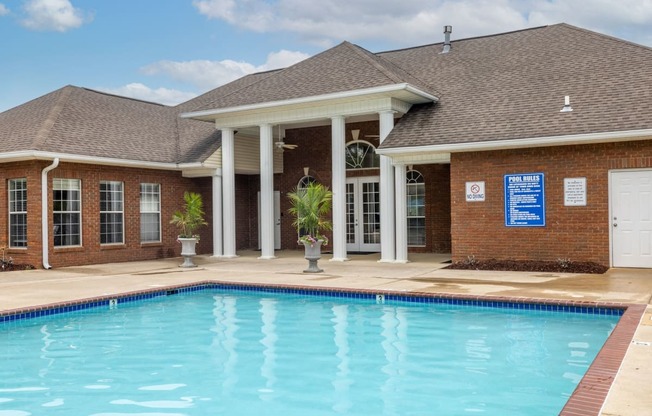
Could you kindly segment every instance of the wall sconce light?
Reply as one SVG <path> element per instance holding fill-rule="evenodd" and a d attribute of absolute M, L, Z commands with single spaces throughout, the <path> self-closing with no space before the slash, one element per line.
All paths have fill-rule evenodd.
<path fill-rule="evenodd" d="M 303 168 L 304 176 L 309 176 L 309 167 L 305 167 Z"/>

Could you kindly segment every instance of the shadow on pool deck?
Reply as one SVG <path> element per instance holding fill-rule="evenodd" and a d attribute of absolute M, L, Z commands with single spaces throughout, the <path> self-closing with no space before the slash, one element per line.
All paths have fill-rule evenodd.
<path fill-rule="evenodd" d="M 405 291 L 552 299 L 648 304 L 647 311 L 638 328 L 602 411 L 602 415 L 637 416 L 652 415 L 652 384 L 644 382 L 652 372 L 652 305 L 652 269 L 612 269 L 603 275 L 451 270 L 445 269 L 449 255 L 411 254 L 408 264 L 380 263 L 378 254 L 350 255 L 350 262 L 329 262 L 330 255 L 325 255 L 319 262 L 325 273 L 307 274 L 301 272 L 308 266 L 300 251 L 276 251 L 277 258 L 270 260 L 258 260 L 259 251 L 242 251 L 235 259 L 223 259 L 204 256 L 196 256 L 197 268 L 182 269 L 177 266 L 182 262 L 178 258 L 149 261 L 70 267 L 47 270 L 14 271 L 0 274 L 0 310 L 8 310 L 127 292 L 208 280 L 231 282 L 279 284 L 336 288 Z"/>

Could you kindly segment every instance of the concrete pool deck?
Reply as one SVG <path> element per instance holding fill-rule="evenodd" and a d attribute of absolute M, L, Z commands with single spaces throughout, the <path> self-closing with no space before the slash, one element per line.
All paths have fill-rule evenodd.
<path fill-rule="evenodd" d="M 319 263 L 325 272 L 318 274 L 303 274 L 307 264 L 300 251 L 277 251 L 277 259 L 257 260 L 259 253 L 254 251 L 242 251 L 237 258 L 223 259 L 201 256 L 196 257 L 197 268 L 179 269 L 180 258 L 59 268 L 50 270 L 35 270 L 0 273 L 0 312 L 11 310 L 157 288 L 212 280 L 226 282 L 276 284 L 329 288 L 428 292 L 433 293 L 547 299 L 570 301 L 594 301 L 646 305 L 647 309 L 637 328 L 619 371 L 611 388 L 601 414 L 605 416 L 633 416 L 652 415 L 652 384 L 648 381 L 652 370 L 652 269 L 612 269 L 603 275 L 445 270 L 447 256 L 428 254 L 411 254 L 408 264 L 379 263 L 379 254 L 350 255 L 350 262 L 330 262 L 327 253 Z"/>

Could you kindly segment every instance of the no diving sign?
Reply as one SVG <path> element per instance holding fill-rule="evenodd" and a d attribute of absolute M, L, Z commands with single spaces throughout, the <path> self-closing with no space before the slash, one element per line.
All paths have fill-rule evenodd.
<path fill-rule="evenodd" d="M 485 201 L 485 181 L 473 181 L 471 182 L 466 182 L 466 202 L 481 202 Z"/>

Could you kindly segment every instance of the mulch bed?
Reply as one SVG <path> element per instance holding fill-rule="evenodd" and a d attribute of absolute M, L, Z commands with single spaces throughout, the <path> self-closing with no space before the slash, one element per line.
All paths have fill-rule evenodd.
<path fill-rule="evenodd" d="M 5 267 L 0 267 L 0 272 L 5 272 L 23 270 L 32 270 L 36 268 L 32 265 L 28 264 L 7 264 L 3 266 Z"/>
<path fill-rule="evenodd" d="M 446 267 L 447 269 L 468 270 L 505 271 L 540 272 L 569 273 L 602 274 L 606 272 L 609 268 L 599 264 L 591 262 L 557 261 L 532 261 L 498 260 L 494 259 L 486 260 L 482 260 L 468 259 L 463 261 L 457 261 Z M 36 268 L 30 264 L 7 264 L 3 267 L 0 267 L 0 272 L 5 272 L 17 270 L 31 270 Z"/>
<path fill-rule="evenodd" d="M 604 274 L 609 268 L 599 264 L 591 262 L 577 262 L 565 260 L 555 261 L 532 261 L 498 260 L 494 259 L 488 260 L 476 260 L 471 258 L 467 260 L 455 262 L 445 268 L 451 269 L 466 270 L 512 271 L 533 272 L 575 273 L 598 274 Z"/>

